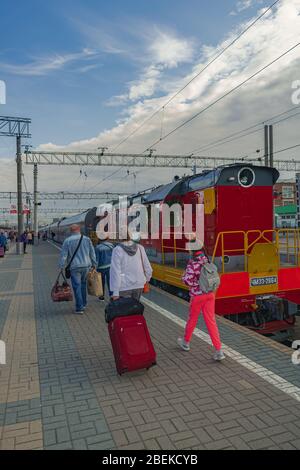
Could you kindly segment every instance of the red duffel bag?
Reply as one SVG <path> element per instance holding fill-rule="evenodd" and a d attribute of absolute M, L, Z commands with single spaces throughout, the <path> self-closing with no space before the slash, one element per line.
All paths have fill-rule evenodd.
<path fill-rule="evenodd" d="M 55 302 L 68 302 L 73 300 L 73 296 L 71 288 L 66 279 L 62 271 L 59 274 L 55 284 L 52 289 L 51 293 L 51 297 L 54 303 Z M 60 283 L 60 278 L 62 275 L 63 281 L 61 285 Z"/>

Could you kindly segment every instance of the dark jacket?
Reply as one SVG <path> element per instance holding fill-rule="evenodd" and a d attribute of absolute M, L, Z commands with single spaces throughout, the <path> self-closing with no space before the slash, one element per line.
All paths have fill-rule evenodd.
<path fill-rule="evenodd" d="M 5 248 L 7 244 L 7 240 L 4 234 L 0 234 L 0 247 L 1 247 Z"/>
<path fill-rule="evenodd" d="M 98 270 L 110 268 L 111 264 L 112 252 L 114 248 L 113 244 L 109 242 L 102 242 L 95 248 L 97 263 L 97 268 Z"/>
<path fill-rule="evenodd" d="M 21 236 L 20 241 L 23 243 L 27 243 L 28 241 L 28 237 L 26 233 L 23 233 Z"/>

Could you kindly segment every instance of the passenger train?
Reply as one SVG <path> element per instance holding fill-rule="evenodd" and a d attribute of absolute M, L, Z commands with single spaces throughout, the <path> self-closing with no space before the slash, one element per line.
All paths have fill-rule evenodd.
<path fill-rule="evenodd" d="M 246 165 L 242 163 L 224 166 L 192 176 L 176 178 L 170 183 L 130 197 L 128 206 L 139 203 L 147 209 L 150 220 L 153 205 L 160 211 L 159 226 L 159 237 L 154 237 L 149 231 L 149 237 L 141 241 L 147 252 L 153 268 L 153 284 L 172 291 L 184 297 L 188 297 L 187 289 L 181 279 L 186 263 L 191 255 L 186 246 L 187 239 L 177 239 L 175 216 L 171 221 L 171 226 L 167 238 L 163 231 L 162 210 L 163 206 L 177 204 L 184 210 L 184 205 L 188 204 L 192 205 L 192 231 L 196 229 L 197 217 L 203 217 L 204 233 L 204 241 L 207 253 L 218 267 L 222 282 L 216 294 L 216 313 L 240 324 L 264 334 L 268 334 L 287 329 L 295 323 L 295 316 L 300 299 L 300 238 L 298 229 L 274 229 L 274 186 L 280 175 L 276 169 L 262 166 Z M 47 227 L 49 235 L 53 232 L 55 241 L 62 243 L 68 234 L 70 225 L 75 223 L 80 225 L 83 233 L 91 238 L 95 245 L 99 242 L 96 232 L 101 217 L 97 216 L 97 208 L 94 207 L 84 213 L 60 221 Z M 112 201 L 116 211 L 120 211 L 119 201 Z"/>

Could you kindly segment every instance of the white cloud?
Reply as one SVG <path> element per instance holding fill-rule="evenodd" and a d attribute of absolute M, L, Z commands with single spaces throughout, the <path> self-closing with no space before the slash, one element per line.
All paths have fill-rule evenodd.
<path fill-rule="evenodd" d="M 188 39 L 177 37 L 173 34 L 163 32 L 156 28 L 155 33 L 155 38 L 149 46 L 149 50 L 153 57 L 153 61 L 162 65 L 167 68 L 172 68 L 177 67 L 181 63 L 189 62 L 192 60 L 194 52 L 194 47 L 192 41 Z"/>
<path fill-rule="evenodd" d="M 177 67 L 181 64 L 191 62 L 194 52 L 194 44 L 190 39 L 176 37 L 174 33 L 168 33 L 160 31 L 156 26 L 147 36 L 147 41 L 149 41 L 146 52 L 146 60 L 152 63 L 144 67 L 139 78 L 127 84 L 128 88 L 128 92 L 111 98 L 106 104 L 109 106 L 116 106 L 123 105 L 128 101 L 138 101 L 136 100 L 152 97 L 162 84 L 162 80 L 163 72 L 168 69 L 172 69 Z"/>
<path fill-rule="evenodd" d="M 56 54 L 34 59 L 32 62 L 21 64 L 12 64 L 0 62 L 0 69 L 12 74 L 28 76 L 40 76 L 48 74 L 48 73 L 56 70 L 63 69 L 67 65 L 71 63 L 88 59 L 94 58 L 98 55 L 97 51 L 90 49 L 86 48 L 79 52 L 66 54 Z"/>
<path fill-rule="evenodd" d="M 258 5 L 263 3 L 263 0 L 239 0 L 236 5 L 236 7 L 232 12 L 231 10 L 230 15 L 236 15 L 248 9 L 254 7 L 252 6 Z"/>
<path fill-rule="evenodd" d="M 148 97 L 153 95 L 155 91 L 157 85 L 159 81 L 160 73 L 160 69 L 155 66 L 151 66 L 145 71 L 143 79 L 133 83 L 130 87 L 128 99 L 134 101 L 142 97 Z"/>

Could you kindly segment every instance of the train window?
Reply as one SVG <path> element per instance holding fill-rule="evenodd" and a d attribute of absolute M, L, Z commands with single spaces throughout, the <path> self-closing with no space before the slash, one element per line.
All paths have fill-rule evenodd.
<path fill-rule="evenodd" d="M 197 176 L 189 181 L 189 188 L 192 190 L 196 190 L 213 186 L 215 183 L 215 173 L 214 171 L 210 171 L 205 174 L 201 174 Z"/>
<path fill-rule="evenodd" d="M 255 181 L 255 175 L 254 171 L 250 168 L 247 167 L 240 170 L 238 176 L 238 180 L 239 184 L 243 187 L 250 187 L 254 185 Z"/>

